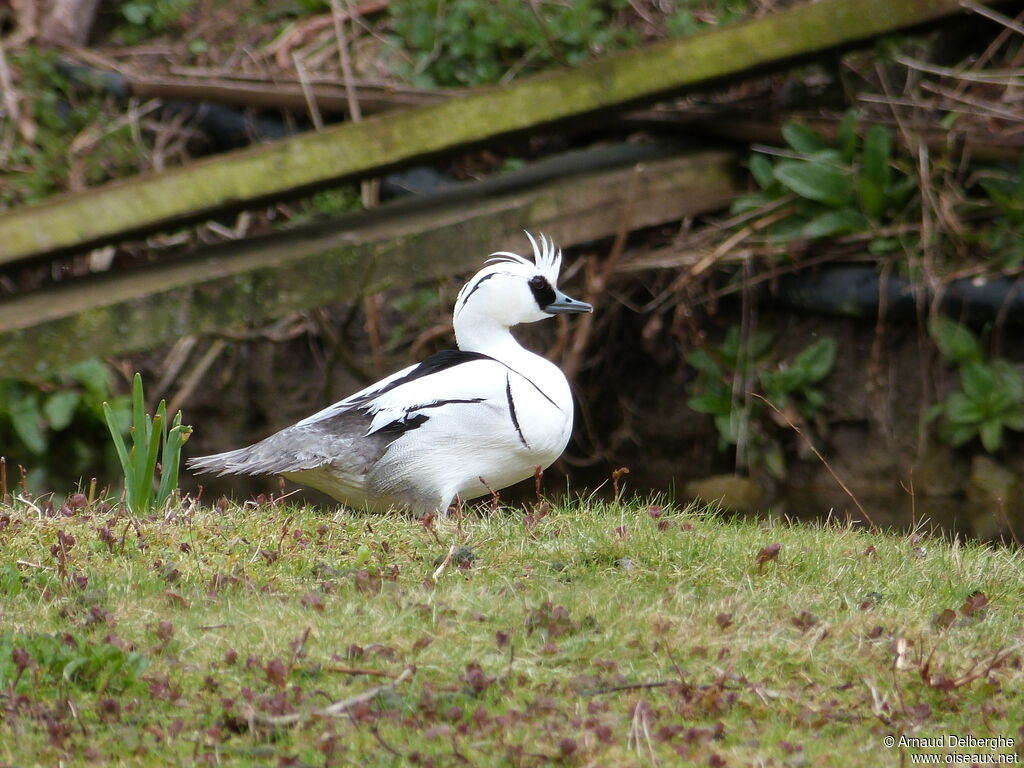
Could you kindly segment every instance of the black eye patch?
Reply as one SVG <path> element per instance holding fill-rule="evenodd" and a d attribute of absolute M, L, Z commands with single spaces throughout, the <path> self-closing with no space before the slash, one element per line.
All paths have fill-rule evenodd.
<path fill-rule="evenodd" d="M 536 275 L 530 279 L 528 284 L 535 299 L 540 309 L 544 310 L 555 301 L 556 297 L 555 291 L 546 278 L 540 275 Z"/>

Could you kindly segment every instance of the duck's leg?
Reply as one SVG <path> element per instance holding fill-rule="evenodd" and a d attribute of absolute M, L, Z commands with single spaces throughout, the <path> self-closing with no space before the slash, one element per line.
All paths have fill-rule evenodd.
<path fill-rule="evenodd" d="M 438 508 L 438 515 L 446 520 L 450 515 L 453 508 L 454 508 L 460 519 L 461 517 L 463 502 L 457 493 L 446 494 L 442 495 Z"/>
<path fill-rule="evenodd" d="M 460 535 L 462 531 L 462 511 L 463 503 L 459 495 L 455 492 L 448 494 L 443 494 L 437 508 L 439 517 L 447 521 L 453 509 L 456 513 L 456 524 Z M 446 555 L 432 575 L 434 582 L 438 581 L 452 559 L 456 550 L 458 538 L 450 544 Z M 445 526 L 446 538 L 453 535 L 450 526 Z M 441 544 L 441 540 L 435 533 L 435 537 Z"/>

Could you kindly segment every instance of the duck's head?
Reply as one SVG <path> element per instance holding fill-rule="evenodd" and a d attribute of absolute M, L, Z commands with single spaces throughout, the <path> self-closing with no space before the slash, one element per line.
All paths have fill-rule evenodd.
<path fill-rule="evenodd" d="M 590 312 L 594 309 L 590 304 L 571 298 L 556 287 L 561 261 L 561 251 L 555 247 L 552 241 L 541 234 L 539 242 L 527 231 L 534 253 L 533 261 L 512 252 L 498 252 L 491 255 L 486 266 L 474 275 L 461 290 L 455 303 L 454 318 L 457 336 L 461 336 L 460 326 L 491 324 L 508 329 L 516 324 L 535 322 L 556 314 Z"/>

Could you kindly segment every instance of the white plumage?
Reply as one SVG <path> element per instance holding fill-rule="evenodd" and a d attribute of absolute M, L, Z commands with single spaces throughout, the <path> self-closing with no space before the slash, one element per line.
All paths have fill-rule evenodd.
<path fill-rule="evenodd" d="M 190 460 L 189 465 L 195 471 L 223 474 L 277 474 L 322 491 L 353 508 L 381 510 L 396 506 L 445 513 L 455 497 L 471 499 L 531 477 L 538 467 L 545 469 L 565 450 L 573 423 L 573 403 L 566 377 L 556 365 L 522 347 L 510 333 L 511 326 L 542 320 L 554 314 L 593 311 L 590 305 L 570 298 L 556 288 L 562 253 L 543 235 L 539 243 L 527 232 L 534 251 L 534 262 L 511 252 L 496 252 L 461 290 L 454 306 L 454 326 L 458 349 L 443 351 L 392 375 L 247 448 Z"/>

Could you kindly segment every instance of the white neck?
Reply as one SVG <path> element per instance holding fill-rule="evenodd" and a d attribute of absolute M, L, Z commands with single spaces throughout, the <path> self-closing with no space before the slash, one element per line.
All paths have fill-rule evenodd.
<path fill-rule="evenodd" d="M 509 358 L 516 358 L 524 353 L 531 354 L 518 343 L 507 326 L 482 313 L 473 312 L 471 307 L 465 307 L 454 320 L 454 328 L 457 344 L 460 350 L 481 353 L 507 362 Z"/>

